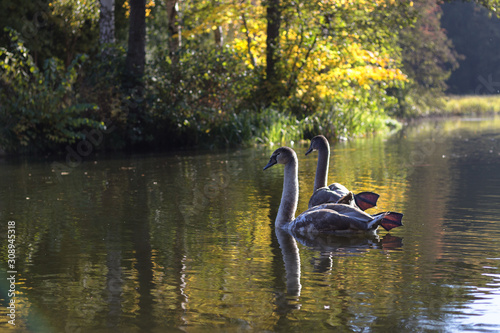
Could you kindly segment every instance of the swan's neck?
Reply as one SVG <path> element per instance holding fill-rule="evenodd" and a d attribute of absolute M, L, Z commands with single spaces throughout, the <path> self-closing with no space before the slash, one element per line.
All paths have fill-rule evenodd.
<path fill-rule="evenodd" d="M 326 187 L 327 185 L 327 175 L 329 167 L 330 150 L 327 144 L 318 150 L 318 159 L 316 172 L 314 186 L 314 192 L 319 188 Z"/>
<path fill-rule="evenodd" d="M 298 171 L 297 160 L 293 160 L 286 164 L 284 170 L 284 180 L 282 196 L 275 224 L 277 227 L 281 227 L 292 221 L 294 218 L 297 207 L 299 190 L 298 181 Z"/>

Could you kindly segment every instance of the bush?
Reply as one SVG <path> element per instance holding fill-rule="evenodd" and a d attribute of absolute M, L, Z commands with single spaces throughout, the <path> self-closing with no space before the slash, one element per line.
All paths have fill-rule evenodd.
<path fill-rule="evenodd" d="M 230 127 L 237 128 L 244 117 L 248 121 L 248 114 L 240 116 L 241 110 L 253 109 L 250 95 L 254 86 L 257 82 L 252 73 L 245 71 L 241 66 L 239 55 L 232 50 L 223 48 L 216 48 L 209 50 L 199 47 L 196 52 L 182 52 L 175 58 L 160 53 L 153 57 L 154 61 L 148 65 L 146 88 L 153 118 L 158 125 L 155 130 L 156 139 L 163 144 L 174 145 L 178 143 L 185 145 L 192 145 L 203 144 L 207 139 L 221 143 L 227 139 L 220 138 L 214 134 L 226 136 Z M 235 137 L 242 136 L 235 131 Z"/>
<path fill-rule="evenodd" d="M 3 124 L 0 130 L 0 145 L 7 151 L 25 150 L 30 151 L 36 150 L 40 151 L 56 149 L 65 144 L 73 144 L 79 139 L 84 139 L 85 135 L 81 131 L 86 128 L 103 128 L 103 124 L 86 116 L 87 112 L 97 109 L 95 105 L 81 102 L 75 88 L 79 68 L 86 59 L 85 55 L 78 55 L 66 70 L 60 60 L 52 58 L 46 60 L 41 71 L 36 65 L 16 33 L 11 31 L 11 49 L 0 48 L 0 71 L 1 75 L 0 88 L 0 123 Z"/>

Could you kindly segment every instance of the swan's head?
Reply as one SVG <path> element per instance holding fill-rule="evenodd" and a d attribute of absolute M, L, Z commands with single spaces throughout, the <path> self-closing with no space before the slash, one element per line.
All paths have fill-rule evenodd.
<path fill-rule="evenodd" d="M 326 148 L 327 148 L 328 150 L 329 146 L 327 139 L 322 135 L 320 135 L 313 137 L 313 139 L 311 141 L 310 146 L 305 155 L 307 155 L 312 152 L 315 151 Z"/>
<path fill-rule="evenodd" d="M 293 149 L 292 149 L 288 147 L 280 147 L 274 151 L 270 158 L 269 163 L 265 166 L 263 170 L 265 170 L 276 164 L 283 164 L 285 165 L 293 160 L 297 160 L 296 154 Z"/>

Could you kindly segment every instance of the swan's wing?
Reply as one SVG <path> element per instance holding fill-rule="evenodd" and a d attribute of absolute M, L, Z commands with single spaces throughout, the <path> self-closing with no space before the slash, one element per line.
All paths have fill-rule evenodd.
<path fill-rule="evenodd" d="M 376 193 L 366 191 L 368 192 L 362 192 L 354 195 L 355 203 L 360 209 L 365 210 L 376 206 L 379 195 Z M 338 196 L 342 197 L 346 195 L 350 192 L 344 185 L 337 183 L 332 183 L 328 188 Z"/>
<path fill-rule="evenodd" d="M 350 218 L 358 220 L 358 221 L 367 223 L 373 220 L 373 217 L 358 208 L 349 205 L 343 204 L 338 204 L 326 203 L 328 204 L 323 204 L 312 208 L 311 210 L 316 209 L 325 209 L 333 211 L 346 216 Z"/>
<path fill-rule="evenodd" d="M 360 209 L 365 210 L 376 206 L 379 196 L 377 193 L 371 192 L 363 192 L 359 193 L 354 196 L 356 204 Z"/>
<path fill-rule="evenodd" d="M 310 210 L 308 210 L 299 215 L 293 222 L 293 231 L 297 233 L 304 234 L 327 233 L 334 233 L 338 231 L 346 230 L 350 229 L 351 222 L 350 218 L 335 211 L 327 209 L 321 209 L 317 206 Z"/>
<path fill-rule="evenodd" d="M 378 227 L 379 222 L 383 219 L 384 215 L 380 214 L 375 218 L 367 214 L 360 210 L 344 204 L 323 204 L 309 209 L 301 214 L 293 221 L 294 225 L 292 228 L 296 231 L 302 233 L 327 233 L 350 232 L 374 230 Z"/>
<path fill-rule="evenodd" d="M 324 204 L 317 207 L 321 207 L 337 211 L 339 213 L 361 222 L 371 224 L 374 220 L 381 221 L 377 223 L 382 226 L 386 231 L 390 231 L 392 229 L 403 225 L 402 221 L 403 215 L 402 213 L 388 211 L 375 214 L 376 215 L 370 215 L 363 211 L 355 207 L 339 204 Z"/>
<path fill-rule="evenodd" d="M 401 221 L 404 214 L 393 212 L 384 212 L 374 215 L 370 215 L 359 209 L 345 204 L 339 204 L 329 203 L 316 206 L 307 210 L 301 214 L 292 222 L 294 226 L 292 227 L 296 232 L 303 233 L 336 233 L 344 231 L 346 232 L 375 230 L 380 224 L 387 231 L 402 225 Z"/>
<path fill-rule="evenodd" d="M 336 193 L 331 191 L 326 187 L 323 187 L 316 190 L 311 197 L 309 201 L 308 207 L 311 208 L 318 205 L 326 203 L 335 203 L 343 196 L 341 196 Z"/>
<path fill-rule="evenodd" d="M 402 221 L 403 215 L 403 214 L 395 212 L 384 212 L 372 216 L 376 218 L 382 214 L 383 214 L 383 217 L 380 223 L 380 224 L 386 231 L 390 231 L 392 229 L 403 225 Z"/>

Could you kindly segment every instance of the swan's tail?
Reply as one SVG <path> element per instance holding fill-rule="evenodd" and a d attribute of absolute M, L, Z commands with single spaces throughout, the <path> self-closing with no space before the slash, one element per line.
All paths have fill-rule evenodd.
<path fill-rule="evenodd" d="M 386 212 L 383 218 L 380 223 L 381 226 L 387 231 L 388 231 L 392 229 L 403 225 L 402 222 L 403 214 L 395 212 Z"/>
<path fill-rule="evenodd" d="M 375 193 L 371 192 L 363 192 L 356 194 L 354 197 L 356 204 L 360 209 L 364 211 L 365 210 L 376 206 L 379 195 Z"/>

